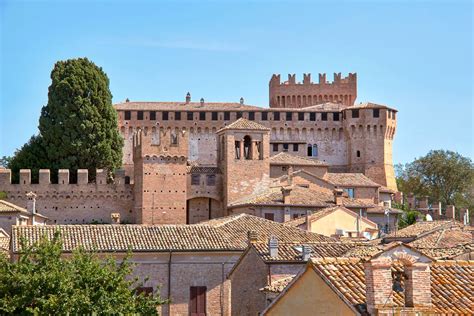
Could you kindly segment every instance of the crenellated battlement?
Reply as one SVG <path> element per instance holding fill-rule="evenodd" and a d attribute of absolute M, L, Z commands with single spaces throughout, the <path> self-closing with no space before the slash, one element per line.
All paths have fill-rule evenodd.
<path fill-rule="evenodd" d="M 270 87 L 292 85 L 328 85 L 351 84 L 357 84 L 357 73 L 349 73 L 347 77 L 342 77 L 342 73 L 334 73 L 332 82 L 327 81 L 327 77 L 326 73 L 319 73 L 319 79 L 318 83 L 312 82 L 311 77 L 311 73 L 303 73 L 303 80 L 297 83 L 295 74 L 288 74 L 288 80 L 281 83 L 281 74 L 273 74 L 273 75 L 269 83 Z"/>
<path fill-rule="evenodd" d="M 133 149 L 133 159 L 142 158 L 146 156 L 160 156 L 167 157 L 171 156 L 184 157 L 188 157 L 188 135 L 185 129 L 173 128 L 175 129 L 169 128 L 165 129 L 151 129 L 151 135 L 147 135 L 143 130 L 139 129 L 133 134 L 133 141 L 132 145 Z"/>

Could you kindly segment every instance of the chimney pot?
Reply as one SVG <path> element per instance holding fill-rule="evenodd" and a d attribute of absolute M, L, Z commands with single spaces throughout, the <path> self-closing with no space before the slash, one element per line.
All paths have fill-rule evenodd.
<path fill-rule="evenodd" d="M 308 245 L 302 245 L 302 260 L 304 261 L 308 261 L 310 258 L 312 250 L 310 246 Z"/>
<path fill-rule="evenodd" d="M 277 236 L 272 236 L 269 238 L 268 245 L 270 255 L 272 258 L 276 258 L 278 255 L 278 241 L 276 237 Z"/>
<path fill-rule="evenodd" d="M 240 104 L 243 105 L 244 103 L 244 99 L 242 96 L 240 99 Z"/>
<path fill-rule="evenodd" d="M 201 98 L 200 100 L 200 104 L 203 105 L 204 103 L 204 98 Z"/>
<path fill-rule="evenodd" d="M 191 96 L 190 92 L 187 92 L 186 97 L 185 101 L 186 99 L 186 104 L 189 104 L 191 101 Z"/>
<path fill-rule="evenodd" d="M 120 213 L 111 213 L 111 216 L 112 224 L 120 224 Z"/>
<path fill-rule="evenodd" d="M 334 201 L 335 205 L 340 206 L 343 204 L 342 201 L 342 199 L 344 191 L 341 189 L 335 189 L 334 192 Z"/>
<path fill-rule="evenodd" d="M 257 232 L 252 230 L 251 230 L 247 232 L 248 242 L 248 244 L 253 244 L 257 242 L 258 238 Z"/>
<path fill-rule="evenodd" d="M 287 187 L 282 187 L 281 190 L 283 198 L 283 203 L 286 204 L 291 204 L 291 195 L 292 187 L 290 186 L 285 186 Z M 290 179 L 289 180 L 290 182 Z"/>
<path fill-rule="evenodd" d="M 37 195 L 33 192 L 30 191 L 30 192 L 26 194 L 27 198 L 27 211 L 31 214 L 36 214 L 36 205 L 35 207 L 36 197 Z"/>

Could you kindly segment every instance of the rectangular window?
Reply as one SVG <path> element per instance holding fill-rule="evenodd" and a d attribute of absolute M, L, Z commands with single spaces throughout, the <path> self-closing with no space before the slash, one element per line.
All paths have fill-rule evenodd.
<path fill-rule="evenodd" d="M 299 148 L 298 144 L 293 144 L 293 151 L 296 152 L 300 149 Z"/>
<path fill-rule="evenodd" d="M 275 144 L 275 143 L 271 146 L 273 147 L 273 151 L 276 152 L 278 151 L 278 144 Z"/>
<path fill-rule="evenodd" d="M 201 175 L 199 174 L 192 174 L 191 177 L 191 185 L 200 185 L 200 179 Z"/>
<path fill-rule="evenodd" d="M 194 118 L 193 112 L 187 112 L 187 120 L 191 120 L 191 122 Z"/>
<path fill-rule="evenodd" d="M 280 112 L 274 112 L 273 115 L 273 120 L 276 121 L 280 121 Z"/>
<path fill-rule="evenodd" d="M 230 112 L 224 112 L 224 119 L 225 121 L 229 121 L 230 119 Z"/>
<path fill-rule="evenodd" d="M 316 121 L 316 113 L 312 112 L 310 114 L 310 121 Z"/>
<path fill-rule="evenodd" d="M 248 116 L 249 120 L 253 120 L 251 121 L 255 120 L 255 112 L 248 112 Z"/>
<path fill-rule="evenodd" d="M 274 221 L 274 214 L 272 213 L 264 213 L 264 218 L 268 220 Z"/>
<path fill-rule="evenodd" d="M 211 117 L 211 118 L 213 121 L 217 121 L 218 119 L 218 112 L 212 112 Z"/>
<path fill-rule="evenodd" d="M 150 111 L 149 114 L 149 119 L 152 120 L 156 120 L 156 112 L 154 111 Z"/>
<path fill-rule="evenodd" d="M 242 118 L 243 113 L 239 111 L 239 112 L 236 113 L 236 115 L 237 119 Z"/>
<path fill-rule="evenodd" d="M 352 118 L 359 118 L 359 110 L 352 110 Z"/>
<path fill-rule="evenodd" d="M 143 120 L 143 111 L 137 111 L 137 120 Z"/>
<path fill-rule="evenodd" d="M 373 109 L 373 116 L 374 118 L 378 118 L 380 115 L 380 110 L 378 109 Z"/>
<path fill-rule="evenodd" d="M 129 111 L 125 111 L 124 115 L 124 119 L 126 120 L 130 120 L 131 118 L 131 112 Z"/>
<path fill-rule="evenodd" d="M 283 150 L 284 152 L 288 152 L 289 144 L 288 143 L 284 143 L 283 146 Z"/>
<path fill-rule="evenodd" d="M 321 120 L 323 121 L 327 121 L 328 119 L 328 117 L 327 112 L 323 112 L 322 114 L 321 112 Z"/>
<path fill-rule="evenodd" d="M 333 121 L 339 121 L 340 120 L 339 113 L 338 112 L 334 112 L 333 115 Z"/>
<path fill-rule="evenodd" d="M 261 115 L 261 120 L 263 121 L 267 121 L 268 119 L 268 112 L 262 112 Z"/>
<path fill-rule="evenodd" d="M 288 121 L 292 121 L 292 119 L 293 113 L 291 112 L 286 112 L 286 120 Z"/>
<path fill-rule="evenodd" d="M 344 188 L 343 190 L 347 193 L 349 198 L 354 198 L 354 188 Z"/>
<path fill-rule="evenodd" d="M 175 112 L 175 120 L 181 120 L 181 112 Z"/>
<path fill-rule="evenodd" d="M 216 184 L 216 176 L 214 175 L 207 175 L 207 186 L 215 186 Z"/>
<path fill-rule="evenodd" d="M 162 120 L 166 121 L 167 120 L 169 119 L 169 112 L 165 111 L 163 112 L 162 113 Z"/>
<path fill-rule="evenodd" d="M 298 120 L 300 121 L 304 121 L 304 119 L 305 113 L 303 112 L 298 112 Z"/>
<path fill-rule="evenodd" d="M 204 286 L 191 286 L 190 289 L 190 301 L 189 305 L 190 313 L 191 316 L 205 316 L 206 314 L 206 294 L 207 288 Z"/>
<path fill-rule="evenodd" d="M 203 121 L 206 120 L 206 112 L 199 112 L 199 120 Z"/>

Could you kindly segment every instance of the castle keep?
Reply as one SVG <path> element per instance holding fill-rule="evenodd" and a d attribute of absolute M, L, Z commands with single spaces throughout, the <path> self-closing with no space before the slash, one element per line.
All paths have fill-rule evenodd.
<path fill-rule="evenodd" d="M 319 187 L 326 196 L 332 196 L 333 189 L 345 189 L 345 198 L 355 200 L 346 207 L 370 209 L 382 203 L 379 193 L 396 191 L 392 157 L 392 144 L 396 128 L 396 109 L 373 103 L 355 103 L 357 96 L 357 77 L 354 73 L 345 77 L 334 73 L 334 82 L 327 82 L 325 74 L 319 74 L 319 83 L 312 83 L 310 74 L 305 74 L 302 83 L 297 83 L 295 75 L 289 75 L 287 82 L 281 82 L 280 75 L 273 75 L 269 83 L 269 108 L 246 105 L 243 98 L 234 103 L 217 103 L 204 100 L 193 102 L 189 93 L 182 102 L 133 102 L 128 100 L 115 105 L 118 115 L 118 128 L 124 139 L 123 158 L 123 169 L 116 172 L 115 183 L 107 183 L 104 172 L 99 171 L 95 183 L 89 183 L 86 170 L 79 170 L 77 183 L 69 183 L 69 170 L 60 170 L 58 183 L 50 183 L 48 170 L 40 170 L 39 184 L 31 184 L 30 170 L 21 170 L 19 184 L 11 184 L 11 170 L 0 169 L 0 191 L 6 191 L 9 201 L 21 206 L 26 206 L 26 193 L 32 191 L 37 194 L 37 209 L 56 223 L 70 223 L 111 222 L 111 213 L 122 222 L 151 224 L 168 223 L 195 223 L 241 211 L 264 217 L 268 214 L 248 201 L 243 204 L 243 199 L 263 194 L 276 186 L 287 187 L 283 190 L 278 189 L 286 206 L 282 208 L 285 220 L 315 209 L 315 205 L 296 203 L 295 195 L 309 196 L 314 193 L 305 191 Z M 361 177 L 344 185 L 334 180 L 338 175 L 355 174 L 363 177 L 366 186 L 359 184 Z M 365 205 L 358 203 L 357 199 L 366 201 Z M 307 174 L 296 173 L 304 169 Z M 292 189 L 299 180 L 298 188 Z"/>

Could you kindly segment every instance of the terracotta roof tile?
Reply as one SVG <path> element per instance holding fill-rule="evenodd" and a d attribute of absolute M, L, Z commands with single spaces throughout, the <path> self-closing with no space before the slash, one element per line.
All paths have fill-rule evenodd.
<path fill-rule="evenodd" d="M 276 155 L 270 157 L 269 161 L 271 165 L 285 165 L 308 166 L 328 166 L 328 164 L 324 162 L 318 160 L 300 156 L 293 155 L 285 152 L 281 152 Z"/>
<path fill-rule="evenodd" d="M 292 275 L 294 276 L 285 277 L 277 280 L 272 281 L 272 283 L 260 289 L 260 291 L 265 292 L 277 293 L 281 293 L 286 287 L 293 279 L 296 276 Z"/>
<path fill-rule="evenodd" d="M 319 112 L 339 112 L 346 108 L 347 106 L 343 104 L 337 103 L 326 102 L 326 103 L 319 104 L 301 108 L 301 110 L 307 110 L 305 111 L 311 110 L 315 110 Z"/>
<path fill-rule="evenodd" d="M 256 106 L 248 105 L 244 105 L 239 103 L 231 102 L 214 102 L 201 104 L 200 102 L 192 102 L 188 103 L 182 102 L 123 102 L 113 105 L 118 110 L 153 110 L 158 111 L 162 110 L 175 111 L 208 111 L 225 110 L 232 111 L 259 110 L 263 110 L 263 108 Z"/>
<path fill-rule="evenodd" d="M 346 110 L 357 109 L 389 109 L 394 111 L 398 111 L 396 109 L 389 107 L 385 105 L 378 104 L 369 102 L 364 102 L 366 103 L 361 103 L 350 106 L 345 108 Z"/>
<path fill-rule="evenodd" d="M 15 212 L 28 213 L 28 211 L 24 208 L 18 206 L 12 203 L 8 202 L 4 200 L 0 200 L 0 213 L 10 213 Z"/>
<path fill-rule="evenodd" d="M 254 121 L 251 121 L 244 118 L 241 118 L 224 127 L 217 131 L 218 132 L 226 130 L 253 130 L 266 131 L 270 131 L 270 128 L 264 126 Z"/>
<path fill-rule="evenodd" d="M 427 233 L 443 228 L 448 228 L 457 226 L 461 226 L 462 224 L 453 221 L 445 220 L 437 220 L 433 221 L 425 221 L 417 222 L 405 228 L 401 229 L 386 236 L 385 238 L 403 238 L 418 237 L 422 234 Z"/>
<path fill-rule="evenodd" d="M 362 173 L 326 173 L 324 179 L 338 186 L 344 186 L 365 187 L 380 187 L 380 185 L 373 181 Z"/>
<path fill-rule="evenodd" d="M 192 166 L 187 166 L 187 173 L 189 174 L 193 173 L 206 174 L 218 174 L 220 173 L 220 169 L 218 167 L 208 166 L 190 165 Z"/>

